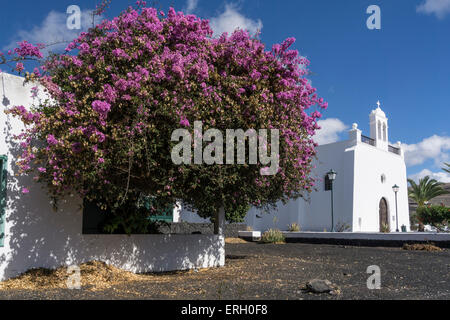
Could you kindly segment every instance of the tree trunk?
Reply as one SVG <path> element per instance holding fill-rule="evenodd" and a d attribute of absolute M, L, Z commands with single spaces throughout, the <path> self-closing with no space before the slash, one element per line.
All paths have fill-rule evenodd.
<path fill-rule="evenodd" d="M 223 205 L 219 210 L 216 210 L 214 218 L 214 234 L 219 235 L 224 235 L 225 221 L 225 213 Z"/>
<path fill-rule="evenodd" d="M 420 232 L 424 232 L 425 230 L 424 224 L 421 222 L 419 222 L 418 231 Z"/>

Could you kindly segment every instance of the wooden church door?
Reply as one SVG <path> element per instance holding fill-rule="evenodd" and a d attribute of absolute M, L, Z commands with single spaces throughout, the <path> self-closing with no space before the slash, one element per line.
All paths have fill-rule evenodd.
<path fill-rule="evenodd" d="M 383 227 L 389 226 L 389 219 L 387 202 L 385 198 L 383 198 L 380 200 L 379 207 L 380 226 L 380 232 L 383 232 L 384 228 Z"/>

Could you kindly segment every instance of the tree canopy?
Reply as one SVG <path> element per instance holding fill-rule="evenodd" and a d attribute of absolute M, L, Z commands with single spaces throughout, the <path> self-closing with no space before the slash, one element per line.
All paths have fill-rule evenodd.
<path fill-rule="evenodd" d="M 277 202 L 299 197 L 314 188 L 314 179 L 310 176 L 316 144 L 312 138 L 318 128 L 319 110 L 328 106 L 307 80 L 309 61 L 290 48 L 295 40 L 290 38 L 268 50 L 258 38 L 243 30 L 213 38 L 208 21 L 170 9 L 166 15 L 154 8 L 131 7 L 112 20 L 105 20 L 69 43 L 64 54 L 52 55 L 28 77 L 44 86 L 50 98 L 29 110 L 21 105 L 6 111 L 21 118 L 28 128 L 19 137 L 23 150 L 19 164 L 23 173 L 34 173 L 36 180 L 46 184 L 52 197 L 58 198 L 73 193 L 114 210 L 139 199 L 142 195 L 156 197 L 160 203 L 166 204 L 181 200 L 204 216 L 210 216 L 221 207 L 246 208 L 249 204 L 260 207 L 271 207 Z M 173 164 L 170 152 L 176 143 L 170 139 L 174 130 L 184 128 L 192 131 L 194 121 L 201 121 L 204 131 L 214 128 L 224 132 L 228 129 L 279 129 L 279 168 L 275 175 L 261 175 L 264 164 Z M 41 57 L 40 48 L 23 41 L 15 53 L 18 58 Z M 24 67 L 17 62 L 16 70 L 22 72 Z M 270 152 L 273 140 L 264 147 Z"/>

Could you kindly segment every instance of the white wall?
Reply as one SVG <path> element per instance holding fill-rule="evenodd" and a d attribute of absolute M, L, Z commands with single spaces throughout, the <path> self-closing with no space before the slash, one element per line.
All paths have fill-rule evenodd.
<path fill-rule="evenodd" d="M 400 188 L 398 195 L 398 205 L 399 231 L 404 224 L 409 232 L 410 228 L 408 200 L 407 193 L 407 187 L 406 166 L 403 158 L 396 154 L 376 148 L 367 144 L 359 143 L 355 153 L 356 157 L 355 162 L 355 178 L 354 223 L 354 231 L 378 232 L 380 228 L 379 223 L 379 204 L 382 197 L 387 200 L 388 206 L 390 230 L 395 232 L 396 226 L 395 192 L 391 189 L 396 183 Z M 383 173 L 387 180 L 382 184 L 381 179 Z M 359 224 L 359 218 L 361 218 L 361 227 Z"/>
<path fill-rule="evenodd" d="M 288 230 L 288 225 L 295 222 L 299 225 L 302 231 L 331 231 L 331 191 L 324 191 L 324 179 L 326 174 L 330 169 L 334 169 L 338 174 L 336 181 L 334 183 L 334 225 L 341 223 L 352 226 L 352 220 L 353 174 L 354 150 L 346 148 L 351 144 L 347 141 L 343 141 L 336 143 L 320 146 L 317 149 L 317 154 L 318 160 L 314 161 L 315 168 L 311 174 L 317 179 L 315 189 L 317 190 L 303 198 L 289 201 L 286 205 L 279 203 L 277 209 L 269 214 L 257 209 L 252 208 L 247 215 L 246 219 L 246 223 L 254 229 L 264 231 L 271 228 L 276 228 L 282 230 Z M 262 218 L 256 218 L 257 215 Z"/>
<path fill-rule="evenodd" d="M 349 147 L 349 141 L 344 141 L 320 146 L 317 149 L 317 161 L 315 161 L 316 168 L 312 171 L 317 180 L 316 191 L 311 194 L 311 200 L 307 207 L 306 211 L 303 215 L 301 223 L 302 229 L 306 231 L 331 231 L 331 191 L 325 191 L 324 180 L 327 173 L 332 169 L 337 172 L 336 180 L 333 183 L 333 199 L 334 205 L 333 214 L 335 227 L 340 224 L 352 225 L 352 218 L 353 210 L 352 206 L 353 198 L 353 190 L 354 172 L 353 172 L 355 153 L 354 149 Z"/>
<path fill-rule="evenodd" d="M 180 221 L 184 222 L 193 223 L 210 223 L 210 219 L 209 218 L 205 218 L 207 219 L 201 217 L 194 211 L 192 211 L 182 206 L 182 208 L 180 214 Z"/>
<path fill-rule="evenodd" d="M 42 185 L 34 183 L 29 176 L 16 176 L 18 169 L 15 163 L 20 151 L 12 136 L 20 132 L 22 125 L 20 121 L 3 112 L 4 108 L 19 105 L 29 106 L 32 102 L 29 90 L 33 85 L 22 86 L 23 78 L 3 73 L 0 77 L 0 89 L 2 108 L 0 115 L 0 154 L 8 155 L 8 177 L 5 234 L 4 246 L 0 248 L 0 280 L 13 277 L 31 268 L 43 267 L 50 268 L 80 263 L 91 260 L 100 260 L 118 267 L 134 272 L 163 271 L 220 266 L 225 265 L 224 236 L 211 235 L 82 235 L 82 221 L 81 200 L 74 197 L 60 202 L 58 212 L 54 212 L 49 199 Z M 20 190 L 26 186 L 31 192 L 24 196 Z"/>
<path fill-rule="evenodd" d="M 289 225 L 293 223 L 299 223 L 299 219 L 300 213 L 304 211 L 305 203 L 302 198 L 290 201 L 285 205 L 281 202 L 279 202 L 277 208 L 268 213 L 262 210 L 255 208 L 251 208 L 247 214 L 245 219 L 245 223 L 249 226 L 251 226 L 253 230 L 265 231 L 269 229 L 274 229 L 287 230 Z"/>

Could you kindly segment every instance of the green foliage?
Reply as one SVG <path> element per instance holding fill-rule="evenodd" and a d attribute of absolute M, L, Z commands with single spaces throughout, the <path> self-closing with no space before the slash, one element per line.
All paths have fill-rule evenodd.
<path fill-rule="evenodd" d="M 450 173 L 450 163 L 445 163 L 443 164 L 447 167 L 446 168 L 442 168 L 445 172 Z"/>
<path fill-rule="evenodd" d="M 433 205 L 429 206 L 422 206 L 417 209 L 417 219 L 422 223 L 431 225 L 435 227 L 439 230 L 443 230 L 445 226 L 448 226 L 450 219 L 450 208 L 442 205 Z"/>
<path fill-rule="evenodd" d="M 225 206 L 226 221 L 230 222 L 239 223 L 244 222 L 245 217 L 250 208 L 250 204 L 236 204 L 238 205 Z"/>
<path fill-rule="evenodd" d="M 160 213 L 161 208 L 165 207 L 153 198 L 149 200 L 150 197 L 139 195 L 129 196 L 127 201 L 114 210 L 107 211 L 107 216 L 102 227 L 104 231 L 108 233 L 123 232 L 129 235 L 134 234 L 138 234 L 159 233 L 158 228 L 163 222 L 153 221 L 151 217 Z"/>
<path fill-rule="evenodd" d="M 442 188 L 443 183 L 439 182 L 435 179 L 431 179 L 427 176 L 422 179 L 420 179 L 419 184 L 416 184 L 414 180 L 408 178 L 408 181 L 411 187 L 410 187 L 408 195 L 411 199 L 415 201 L 419 206 L 423 206 L 427 202 L 436 197 L 448 193 L 445 189 Z"/>
<path fill-rule="evenodd" d="M 288 225 L 288 231 L 293 232 L 299 232 L 300 230 L 300 226 L 296 223 L 292 223 Z"/>
<path fill-rule="evenodd" d="M 390 231 L 390 229 L 389 224 L 383 223 L 381 226 L 380 231 L 383 233 L 389 233 Z"/>
<path fill-rule="evenodd" d="M 423 226 L 419 220 L 417 216 L 417 212 L 413 214 L 410 214 L 410 226 L 412 231 L 419 231 L 419 227 L 422 228 Z"/>
<path fill-rule="evenodd" d="M 264 243 L 283 243 L 285 242 L 285 238 L 281 231 L 277 229 L 269 229 L 268 231 L 264 232 L 261 238 L 261 242 Z"/>

